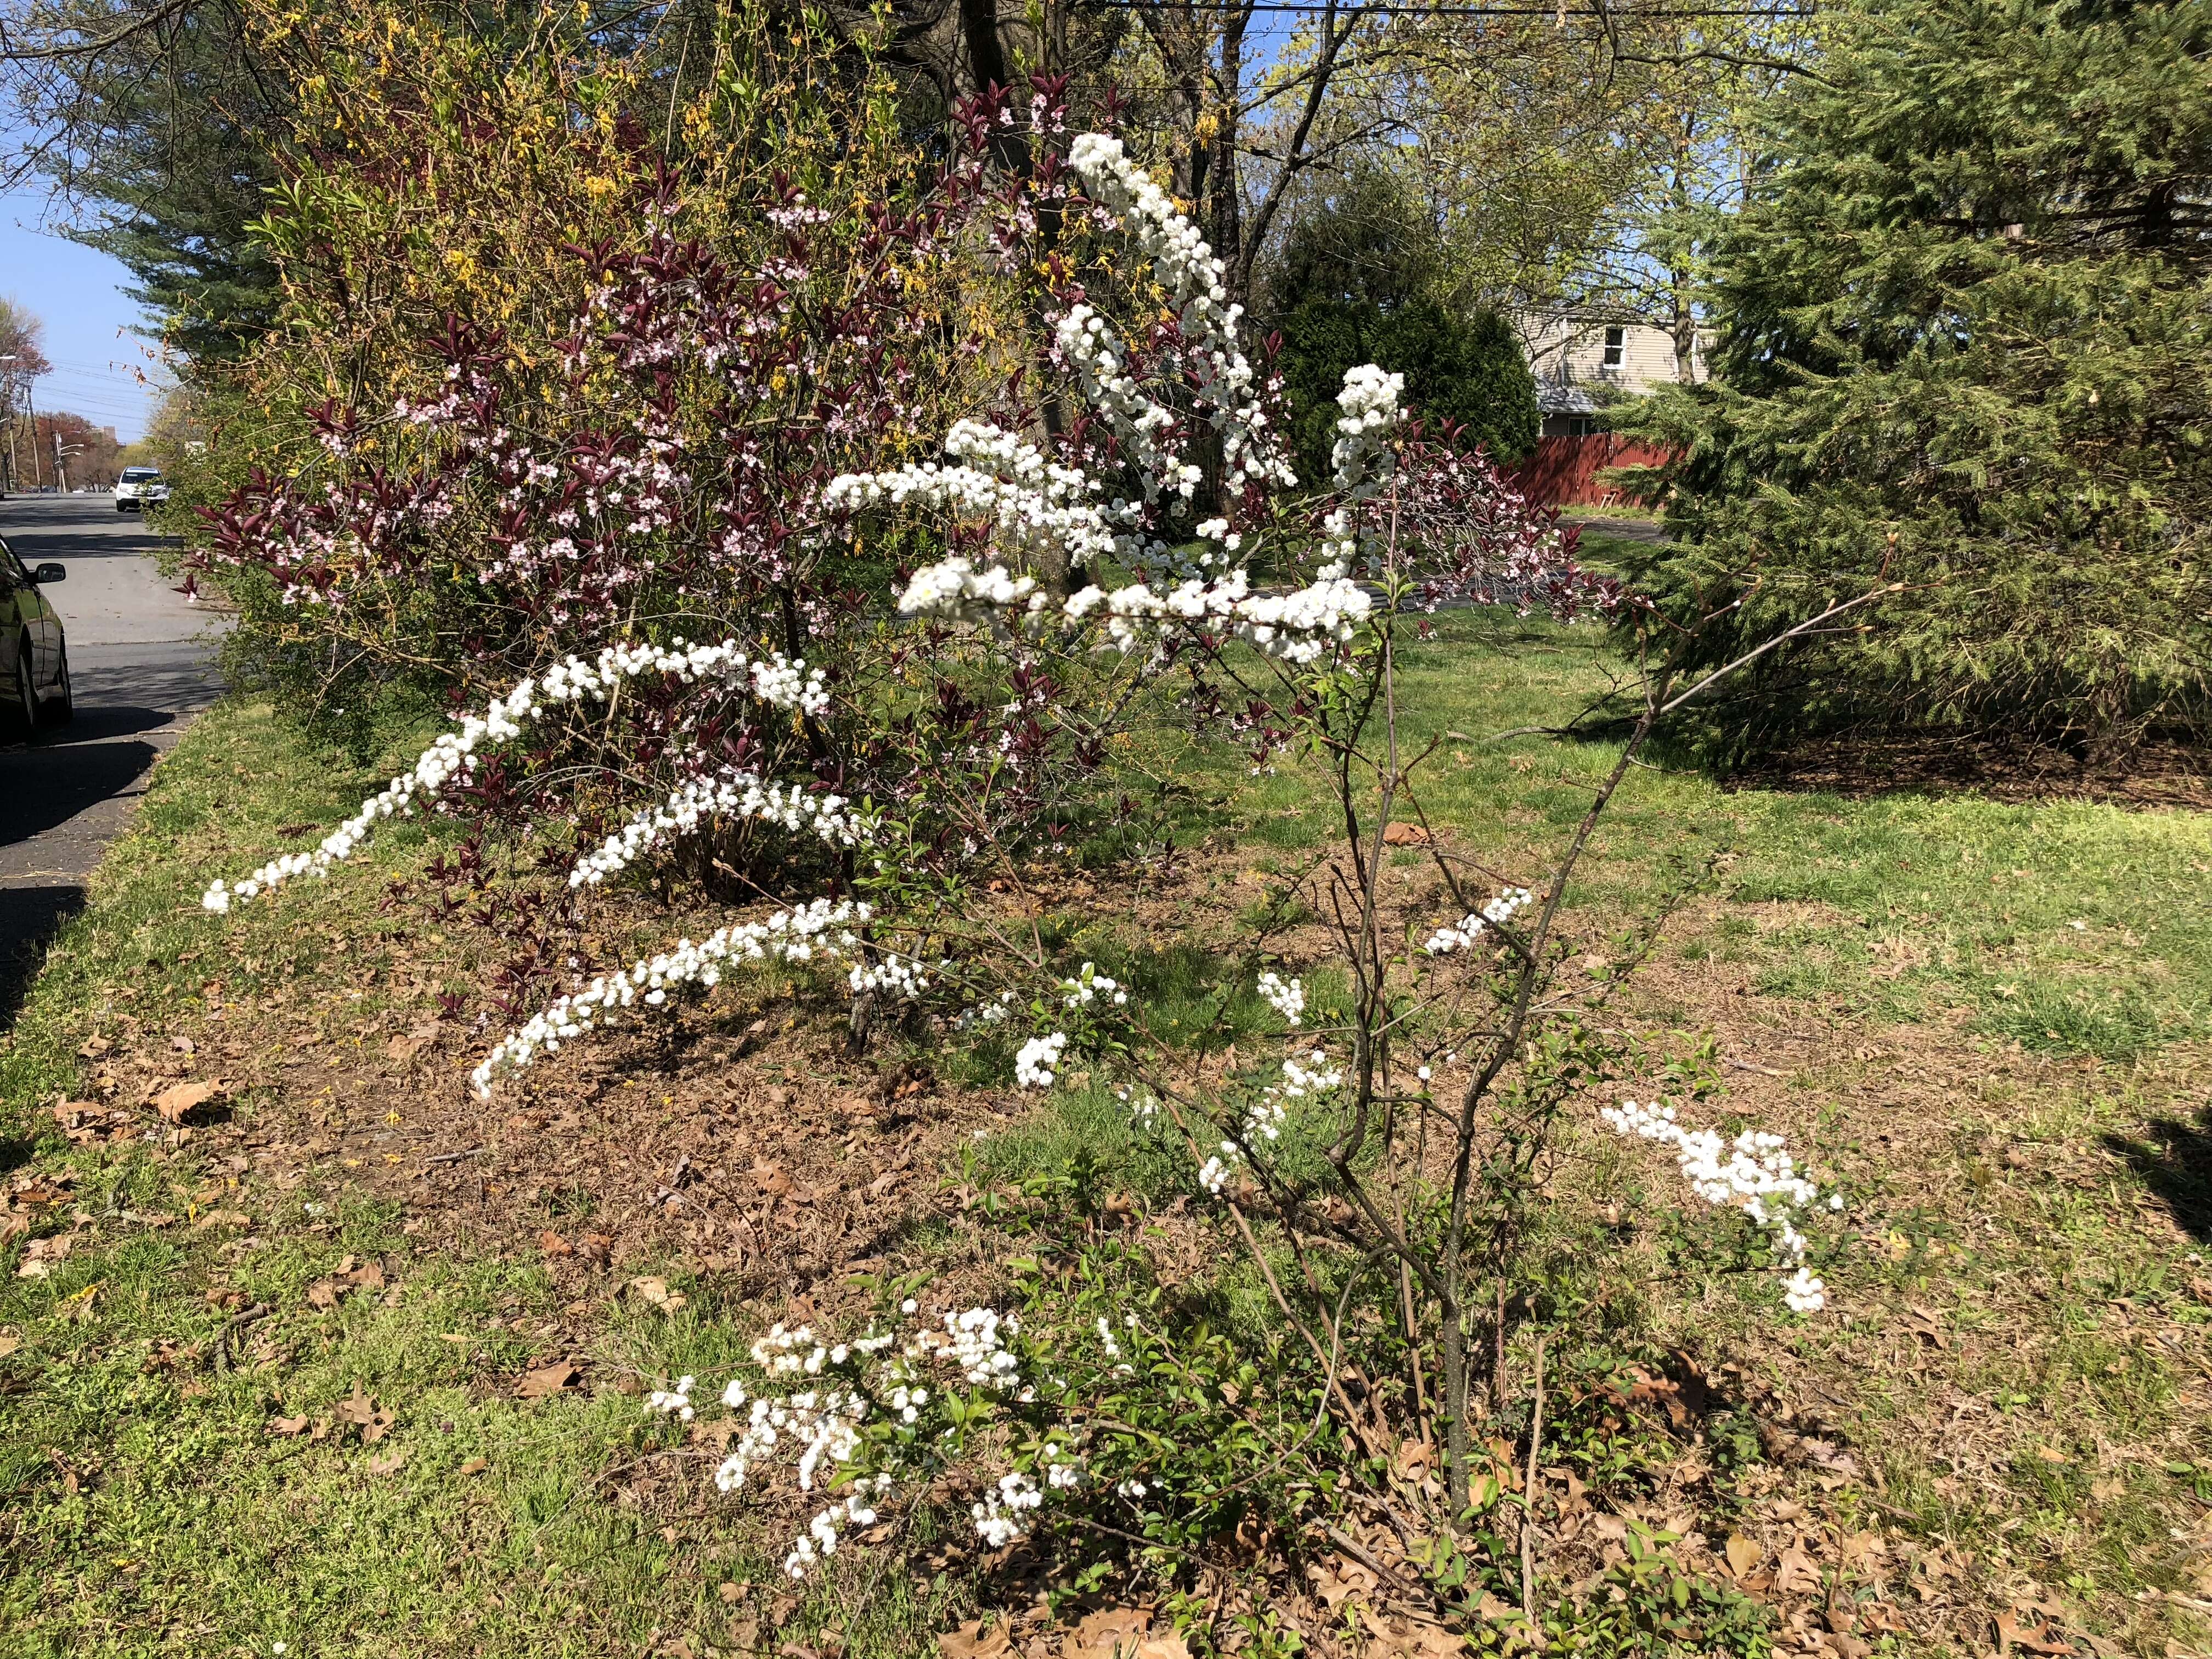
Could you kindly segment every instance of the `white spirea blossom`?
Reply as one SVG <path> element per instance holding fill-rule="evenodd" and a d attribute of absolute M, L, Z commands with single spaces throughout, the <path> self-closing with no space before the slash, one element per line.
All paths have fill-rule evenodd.
<path fill-rule="evenodd" d="M 872 507 L 932 507 L 964 517 L 990 519 L 1009 551 L 1034 557 L 1057 548 L 1073 568 L 1123 550 L 1108 515 L 1086 499 L 1100 491 L 1099 483 L 1085 472 L 1048 462 L 1035 446 L 989 423 L 963 419 L 948 432 L 945 447 L 959 465 L 920 464 L 888 472 L 840 475 L 824 489 L 823 506 L 833 512 L 856 512 Z"/>
<path fill-rule="evenodd" d="M 1056 1031 L 1029 1039 L 1018 1053 L 1015 1062 L 1015 1079 L 1018 1088 L 1050 1088 L 1056 1079 L 1056 1069 L 1068 1042 L 1066 1033 Z"/>
<path fill-rule="evenodd" d="M 670 992 L 694 983 L 707 988 L 718 983 L 726 963 L 807 961 L 820 957 L 839 960 L 860 943 L 851 926 L 866 921 L 872 911 L 865 902 L 817 900 L 760 921 L 726 926 L 697 944 L 684 939 L 672 950 L 611 975 L 596 978 L 581 990 L 562 997 L 496 1045 L 471 1075 L 477 1093 L 487 1096 L 499 1074 L 526 1066 L 542 1053 L 550 1053 L 639 1002 L 653 1008 L 665 1004 Z"/>
<path fill-rule="evenodd" d="M 872 828 L 842 796 L 768 781 L 748 771 L 684 784 L 660 804 L 638 813 L 573 867 L 568 878 L 570 887 L 599 884 L 670 840 L 694 833 L 701 823 L 717 818 L 741 818 L 773 824 L 789 830 L 810 830 L 828 845 L 853 848 L 866 842 Z"/>
<path fill-rule="evenodd" d="M 1286 981 L 1271 969 L 1260 975 L 1257 985 L 1259 994 L 1291 1028 L 1298 1027 L 1305 1006 L 1305 998 L 1302 981 L 1295 978 Z"/>
<path fill-rule="evenodd" d="M 1472 949 L 1488 925 L 1503 923 L 1534 902 L 1532 893 L 1525 888 L 1508 888 L 1484 905 L 1480 913 L 1466 915 L 1458 923 L 1438 930 L 1425 941 L 1423 949 L 1432 957 Z"/>
<path fill-rule="evenodd" d="M 1770 1236 L 1776 1252 L 1796 1267 L 1784 1286 L 1784 1301 L 1795 1312 L 1817 1312 L 1826 1305 L 1825 1285 L 1803 1263 L 1808 1243 L 1794 1222 L 1820 1200 L 1816 1185 L 1800 1173 L 1782 1135 L 1747 1129 L 1728 1143 L 1712 1129 L 1689 1130 L 1679 1125 L 1673 1104 L 1623 1100 L 1618 1107 L 1601 1108 L 1601 1118 L 1617 1132 L 1673 1147 L 1681 1174 L 1695 1193 L 1711 1205 L 1738 1207 Z M 1841 1194 L 1831 1194 L 1826 1205 L 1832 1211 L 1842 1208 Z"/>
<path fill-rule="evenodd" d="M 217 879 L 202 897 L 204 908 L 220 914 L 303 875 L 319 878 L 358 851 L 379 821 L 411 813 L 418 799 L 434 797 L 450 782 L 474 775 L 479 748 L 514 738 L 550 707 L 605 700 L 623 680 L 645 675 L 672 675 L 687 684 L 711 677 L 748 679 L 756 696 L 782 707 L 799 708 L 818 695 L 820 678 L 800 678 L 803 666 L 779 657 L 757 660 L 735 640 L 710 645 L 678 641 L 671 645 L 628 644 L 607 647 L 590 664 L 573 655 L 536 677 L 526 677 L 477 714 L 468 715 L 422 752 L 410 769 L 394 778 L 313 849 L 273 860 L 232 885 Z M 769 672 L 765 678 L 755 672 L 765 663 Z"/>
<path fill-rule="evenodd" d="M 1319 659 L 1334 642 L 1348 642 L 1373 608 L 1373 598 L 1356 582 L 1336 576 L 1285 593 L 1253 593 L 1246 571 L 1236 568 L 1213 580 L 1194 577 L 1164 590 L 1139 581 L 1112 590 L 1089 586 L 1060 603 L 1060 615 L 1079 624 L 1097 618 L 1109 642 L 1125 653 L 1152 643 L 1164 628 L 1215 624 L 1269 655 L 1299 665 Z M 1029 576 L 1016 577 L 1002 565 L 978 566 L 965 556 L 955 555 L 915 572 L 898 604 L 902 613 L 998 623 L 1047 615 L 1050 603 Z"/>
<path fill-rule="evenodd" d="M 1060 986 L 1065 1007 L 1072 1011 L 1086 1006 L 1103 997 L 1115 1006 L 1125 1006 L 1127 1001 L 1127 994 L 1115 979 L 1097 971 L 1093 963 L 1085 961 L 1077 976 L 1063 980 Z"/>
<path fill-rule="evenodd" d="M 783 1565 L 789 1577 L 803 1578 L 838 1551 L 845 1532 L 876 1522 L 878 1503 L 900 1482 L 926 1486 L 942 1465 L 945 1446 L 987 1398 L 1031 1402 L 1036 1394 L 1010 1341 L 1020 1330 L 1017 1317 L 976 1307 L 944 1315 L 941 1331 L 920 1328 L 906 1341 L 880 1332 L 842 1342 L 817 1337 L 811 1327 L 776 1324 L 751 1346 L 750 1359 L 772 1378 L 791 1378 L 792 1392 L 754 1397 L 734 1378 L 720 1396 L 731 1413 L 744 1410 L 714 1478 L 720 1491 L 736 1492 L 764 1465 L 787 1464 L 800 1492 L 850 1485 L 848 1496 L 819 1510 L 793 1541 Z M 1042 1479 L 1011 1471 L 972 1509 L 978 1537 L 996 1549 L 1023 1535 L 1048 1494 L 1079 1488 L 1087 1476 L 1080 1457 L 1067 1444 L 1054 1441 L 1042 1448 Z M 691 1420 L 695 1377 L 648 1395 L 647 1412 Z M 1102 1321 L 1101 1335 L 1109 1357 L 1120 1352 Z M 958 1380 L 942 1384 L 930 1374 L 933 1366 Z M 981 1393 L 963 1396 L 961 1382 Z M 911 1297 L 901 1311 L 918 1311 Z"/>
<path fill-rule="evenodd" d="M 1395 440 L 1406 418 L 1402 406 L 1403 379 L 1371 363 L 1355 367 L 1346 373 L 1338 400 L 1341 410 L 1332 458 L 1335 484 L 1342 499 L 1324 519 L 1319 575 L 1322 580 L 1340 579 L 1371 566 L 1372 537 L 1364 538 L 1355 531 L 1358 507 L 1386 489 L 1395 468 Z"/>
<path fill-rule="evenodd" d="M 1115 137 L 1089 132 L 1071 144 L 1068 162 L 1095 201 L 1121 218 L 1123 230 L 1153 262 L 1153 279 L 1164 292 L 1179 334 L 1191 351 L 1201 391 L 1215 406 L 1228 487 L 1233 494 L 1250 481 L 1294 487 L 1297 481 L 1268 426 L 1261 404 L 1260 380 L 1236 342 L 1243 308 L 1228 302 L 1223 264 L 1197 230 Z M 1119 343 L 1079 304 L 1060 324 L 1059 339 L 1084 380 L 1086 392 L 1132 453 L 1151 460 L 1158 433 L 1173 420 L 1122 374 Z M 1164 454 L 1144 470 L 1181 482 L 1196 469 Z"/>

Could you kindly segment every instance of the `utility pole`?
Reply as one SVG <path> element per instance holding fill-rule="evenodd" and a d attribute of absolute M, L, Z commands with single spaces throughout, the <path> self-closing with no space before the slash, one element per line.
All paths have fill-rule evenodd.
<path fill-rule="evenodd" d="M 15 366 L 20 362 L 18 354 L 0 354 L 0 418 L 5 419 L 9 431 L 4 482 L 0 482 L 0 495 L 13 494 L 16 488 L 18 472 L 17 456 L 18 422 L 13 406 L 14 383 L 19 373 Z"/>

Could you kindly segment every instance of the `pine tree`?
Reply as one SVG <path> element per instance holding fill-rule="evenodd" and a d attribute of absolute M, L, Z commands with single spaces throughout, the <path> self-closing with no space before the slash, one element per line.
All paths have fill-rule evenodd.
<path fill-rule="evenodd" d="M 1284 342 L 1279 362 L 1289 400 L 1302 477 L 1326 479 L 1340 410 L 1335 402 L 1346 370 L 1367 361 L 1406 376 L 1407 402 L 1427 423 L 1460 428 L 1463 444 L 1480 444 L 1496 460 L 1515 462 L 1534 449 L 1540 420 L 1533 378 L 1511 327 L 1493 311 L 1465 311 L 1446 303 L 1435 239 L 1401 184 L 1376 167 L 1353 170 L 1334 196 L 1304 204 L 1269 276 L 1268 294 Z"/>
<path fill-rule="evenodd" d="M 1856 0 L 1832 15 L 1816 69 L 1776 98 L 1763 123 L 1765 162 L 1712 257 L 1713 384 L 1662 392 L 1636 416 L 1633 428 L 1686 451 L 1668 475 L 1668 522 L 1678 543 L 1640 574 L 1682 611 L 1742 602 L 1706 647 L 1717 661 L 1885 581 L 1905 587 L 1761 664 L 1769 726 L 1799 721 L 1808 706 L 2083 736 L 2109 750 L 2158 720 L 2203 720 L 2212 623 L 2205 542 L 2212 459 L 2212 86 L 2203 68 L 2212 36 L 2208 0 Z"/>

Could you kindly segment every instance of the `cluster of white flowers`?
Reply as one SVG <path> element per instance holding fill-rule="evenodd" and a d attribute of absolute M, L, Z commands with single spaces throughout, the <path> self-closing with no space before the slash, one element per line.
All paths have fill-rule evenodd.
<path fill-rule="evenodd" d="M 1041 609 L 1044 599 L 1032 577 L 1015 577 L 1001 564 L 979 566 L 964 556 L 955 555 L 915 571 L 897 604 L 902 614 L 935 615 L 955 620 L 998 622 L 1007 609 L 1025 605 L 1031 609 Z"/>
<path fill-rule="evenodd" d="M 1395 467 L 1392 442 L 1404 422 L 1402 377 L 1367 363 L 1347 371 L 1338 400 L 1341 410 L 1332 458 L 1337 487 L 1343 498 L 1323 520 L 1321 579 L 1341 578 L 1368 565 L 1363 556 L 1368 550 L 1357 531 L 1359 506 L 1383 489 Z"/>
<path fill-rule="evenodd" d="M 872 911 L 865 902 L 818 899 L 760 921 L 726 926 L 698 943 L 684 939 L 672 949 L 613 975 L 597 977 L 583 989 L 562 997 L 497 1044 L 471 1074 L 477 1093 L 488 1096 L 495 1078 L 504 1072 L 521 1070 L 542 1053 L 550 1053 L 635 1003 L 659 1007 L 671 991 L 694 983 L 708 988 L 718 984 L 725 963 L 806 962 L 818 955 L 840 960 L 859 942 L 850 925 L 866 921 Z"/>
<path fill-rule="evenodd" d="M 652 1390 L 646 1397 L 646 1409 L 649 1412 L 675 1415 L 684 1421 L 692 1421 L 696 1414 L 691 1395 L 696 1385 L 696 1377 L 687 1375 L 678 1379 L 672 1390 Z"/>
<path fill-rule="evenodd" d="M 944 1316 L 947 1339 L 943 1350 L 969 1382 L 1001 1394 L 1012 1392 L 1021 1386 L 1018 1358 L 1004 1339 L 1019 1333 L 1019 1320 L 1012 1315 L 1000 1316 L 990 1308 L 978 1307 Z"/>
<path fill-rule="evenodd" d="M 1068 1041 L 1066 1033 L 1056 1031 L 1031 1038 L 1025 1042 L 1015 1058 L 1015 1079 L 1018 1088 L 1051 1088 L 1056 1080 L 1056 1071 Z"/>
<path fill-rule="evenodd" d="M 1108 641 L 1126 653 L 1151 641 L 1162 627 L 1203 623 L 1247 641 L 1264 653 L 1296 664 L 1310 663 L 1326 653 L 1330 641 L 1347 642 L 1374 606 L 1371 596 L 1353 581 L 1334 578 L 1284 593 L 1252 593 L 1246 571 L 1239 568 L 1212 580 L 1194 577 L 1163 591 L 1139 582 L 1110 591 L 1091 586 L 1067 598 L 1062 608 L 1069 620 L 1082 623 L 1096 612 L 1103 616 Z"/>
<path fill-rule="evenodd" d="M 1116 1006 L 1125 1006 L 1127 1001 L 1127 994 L 1115 979 L 1097 971 L 1093 963 L 1086 960 L 1077 976 L 1062 980 L 1060 986 L 1065 1006 L 1071 1011 L 1088 1005 L 1099 997 L 1108 997 Z"/>
<path fill-rule="evenodd" d="M 1221 434 L 1227 485 L 1233 494 L 1250 481 L 1292 487 L 1297 483 L 1261 409 L 1259 379 L 1236 342 L 1242 308 L 1228 302 L 1222 264 L 1197 230 L 1116 139 L 1101 133 L 1079 135 L 1069 148 L 1069 163 L 1095 202 L 1121 219 L 1122 228 L 1154 264 L 1154 279 L 1165 293 L 1202 390 L 1216 407 L 1212 421 Z M 1085 380 L 1085 390 L 1108 417 L 1122 443 L 1142 458 L 1152 448 L 1155 434 L 1171 420 L 1121 375 L 1122 353 L 1109 331 L 1091 329 L 1079 305 L 1060 325 L 1061 343 Z M 1175 459 L 1164 457 L 1145 471 L 1167 476 Z M 1080 335 L 1071 350 L 1067 335 Z"/>
<path fill-rule="evenodd" d="M 573 655 L 537 677 L 526 677 L 478 714 L 470 714 L 425 750 L 409 771 L 396 777 L 313 849 L 274 860 L 233 885 L 217 879 L 202 898 L 204 908 L 220 913 L 302 875 L 321 878 L 358 850 L 379 820 L 412 813 L 416 799 L 435 797 L 448 783 L 473 776 L 479 747 L 519 737 L 529 721 L 543 717 L 548 707 L 604 700 L 623 680 L 642 675 L 673 675 L 687 684 L 711 676 L 747 677 L 757 662 L 736 641 L 694 645 L 680 639 L 665 647 L 645 643 L 607 647 L 590 664 Z M 772 673 L 765 690 L 757 677 L 753 678 L 755 694 L 791 708 L 809 694 L 806 685 Z"/>
<path fill-rule="evenodd" d="M 1027 1532 L 1029 1513 L 1042 1506 L 1044 1490 L 1031 1478 L 1018 1471 L 1006 1474 L 999 1482 L 996 1490 L 970 1508 L 979 1537 L 991 1548 L 1002 1548 Z"/>
<path fill-rule="evenodd" d="M 856 994 L 886 992 L 896 1000 L 916 1000 L 928 990 L 931 982 L 920 963 L 897 953 L 886 952 L 872 963 L 854 964 L 848 974 L 848 988 Z"/>
<path fill-rule="evenodd" d="M 1739 1207 L 1771 1236 L 1776 1253 L 1796 1268 L 1784 1284 L 1784 1301 L 1794 1311 L 1817 1312 L 1826 1305 L 1826 1285 L 1803 1264 L 1808 1243 L 1796 1224 L 1796 1217 L 1822 1201 L 1815 1184 L 1800 1173 L 1783 1137 L 1765 1131 L 1744 1131 L 1729 1144 L 1715 1130 L 1686 1130 L 1676 1121 L 1676 1109 L 1671 1104 L 1624 1100 L 1619 1107 L 1601 1108 L 1601 1117 L 1618 1133 L 1673 1146 L 1681 1174 L 1698 1196 L 1712 1205 Z M 1844 1204 L 1841 1194 L 1830 1194 L 1824 1204 L 1832 1212 L 1841 1212 Z"/>
<path fill-rule="evenodd" d="M 761 700 L 775 706 L 792 708 L 817 718 L 829 712 L 830 700 L 822 670 L 808 668 L 804 659 L 790 659 L 779 653 L 769 659 L 754 661 L 750 669 L 755 693 Z"/>
<path fill-rule="evenodd" d="M 980 1026 L 987 1028 L 1004 1024 L 1012 1018 L 1016 998 L 1012 990 L 1001 991 L 998 998 L 970 1006 L 955 1018 L 953 1024 L 957 1030 L 968 1030 Z"/>
<path fill-rule="evenodd" d="M 1305 995 L 1301 980 L 1294 978 L 1286 982 L 1270 969 L 1261 974 L 1257 985 L 1259 994 L 1291 1028 L 1298 1027 L 1305 1006 Z"/>
<path fill-rule="evenodd" d="M 1387 453 L 1387 443 L 1405 419 L 1401 407 L 1404 378 L 1370 363 L 1355 367 L 1347 372 L 1337 400 L 1344 412 L 1339 420 L 1332 458 L 1337 487 L 1351 495 L 1374 489 L 1373 465 L 1376 456 Z"/>
<path fill-rule="evenodd" d="M 1480 913 L 1466 915 L 1458 923 L 1438 930 L 1425 942 L 1424 950 L 1432 957 L 1474 948 L 1487 925 L 1503 923 L 1534 902 L 1533 894 L 1527 889 L 1509 887 L 1484 905 Z"/>
<path fill-rule="evenodd" d="M 1140 1132 L 1151 1130 L 1158 1121 L 1160 1101 L 1149 1089 L 1125 1085 L 1116 1090 L 1117 1098 L 1128 1109 L 1133 1126 Z"/>
<path fill-rule="evenodd" d="M 659 804 L 638 813 L 571 868 L 569 886 L 598 885 L 670 839 L 693 833 L 702 822 L 715 818 L 742 818 L 770 823 L 793 831 L 809 828 L 827 844 L 855 848 L 867 841 L 872 827 L 842 797 L 768 781 L 748 771 L 688 782 Z"/>
<path fill-rule="evenodd" d="M 850 1495 L 816 1513 L 786 1557 L 785 1571 L 799 1579 L 837 1550 L 843 1532 L 877 1521 L 876 1504 L 900 1480 L 921 1478 L 939 1436 L 921 1419 L 932 1407 L 957 1406 L 927 1380 L 925 1366 L 950 1365 L 968 1383 L 994 1395 L 1035 1399 L 1008 1340 L 1020 1330 L 1017 1318 L 980 1307 L 945 1314 L 943 1333 L 919 1329 L 902 1344 L 894 1334 L 876 1333 L 841 1343 L 819 1339 L 810 1327 L 776 1324 L 751 1346 L 752 1362 L 772 1378 L 818 1379 L 788 1394 L 750 1399 L 742 1381 L 732 1378 L 720 1397 L 727 1411 L 745 1413 L 714 1478 L 721 1492 L 740 1491 L 756 1468 L 771 1462 L 788 1462 L 803 1492 L 851 1480 Z M 1055 1444 L 1044 1449 L 1045 1482 L 1017 1474 L 998 1483 L 998 1495 L 976 1509 L 977 1534 L 995 1548 L 1021 1534 L 1046 1490 L 1066 1490 L 1080 1484 L 1082 1466 L 1066 1447 Z M 689 1376 L 647 1396 L 647 1412 L 693 1421 L 696 1379 Z M 863 1461 L 872 1424 L 892 1432 L 888 1443 L 878 1431 L 872 1474 Z M 914 1315 L 918 1305 L 908 1298 L 901 1311 Z"/>
<path fill-rule="evenodd" d="M 1285 1097 L 1293 1098 L 1330 1092 L 1340 1086 L 1344 1074 L 1341 1067 L 1329 1066 L 1324 1052 L 1317 1048 L 1310 1054 L 1310 1070 L 1294 1057 L 1285 1060 L 1283 1064 L 1284 1082 L 1280 1090 Z"/>
<path fill-rule="evenodd" d="M 1033 556 L 1057 548 L 1073 568 L 1114 554 L 1124 545 L 1105 513 L 1085 499 L 1099 489 L 1095 479 L 1078 470 L 1049 462 L 1033 445 L 989 423 L 963 419 L 951 429 L 945 446 L 958 464 L 923 463 L 886 472 L 840 475 L 824 489 L 823 505 L 832 512 L 852 513 L 876 507 L 930 507 L 993 521 L 1009 552 Z"/>

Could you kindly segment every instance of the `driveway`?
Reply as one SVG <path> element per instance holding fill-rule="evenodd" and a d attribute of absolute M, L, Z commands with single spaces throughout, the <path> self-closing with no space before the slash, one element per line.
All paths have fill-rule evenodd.
<path fill-rule="evenodd" d="M 69 577 L 46 592 L 64 621 L 77 714 L 72 723 L 50 728 L 31 746 L 17 742 L 0 750 L 0 1027 L 10 1022 L 50 939 L 85 902 L 85 880 L 137 805 L 155 758 L 219 692 L 212 635 L 219 618 L 178 596 L 151 556 L 157 543 L 137 514 L 118 514 L 110 495 L 16 496 L 0 501 L 0 532 L 26 563 L 60 562 Z"/>

